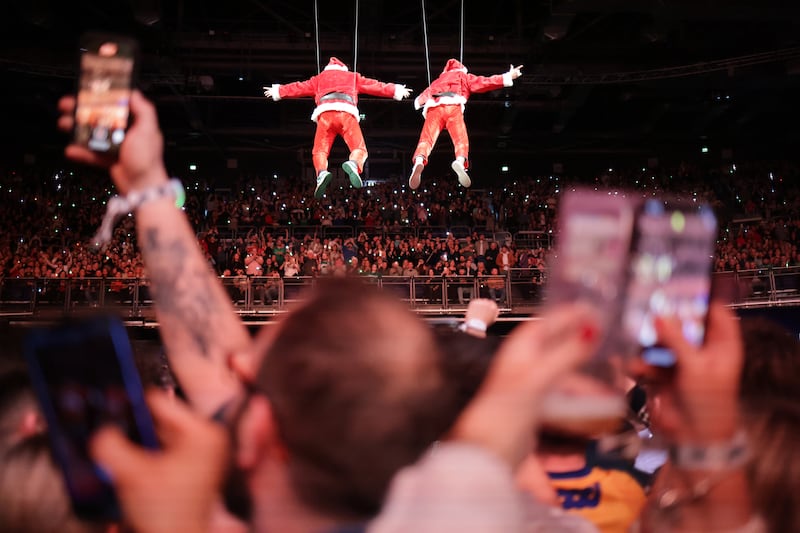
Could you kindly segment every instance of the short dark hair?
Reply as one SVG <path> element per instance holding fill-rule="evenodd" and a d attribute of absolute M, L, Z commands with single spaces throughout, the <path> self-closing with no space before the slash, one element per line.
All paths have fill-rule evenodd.
<path fill-rule="evenodd" d="M 438 367 L 436 346 L 429 328 L 396 299 L 362 283 L 351 280 L 336 280 L 319 286 L 302 307 L 295 310 L 280 325 L 273 342 L 268 349 L 258 376 L 258 385 L 269 398 L 280 436 L 288 451 L 290 476 L 299 497 L 309 505 L 323 512 L 370 517 L 378 511 L 393 475 L 401 468 L 414 462 L 446 430 L 436 406 L 451 403 L 441 398 L 441 373 Z"/>

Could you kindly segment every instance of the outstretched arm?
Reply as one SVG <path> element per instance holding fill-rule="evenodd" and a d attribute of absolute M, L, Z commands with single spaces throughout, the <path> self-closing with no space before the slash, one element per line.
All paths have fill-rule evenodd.
<path fill-rule="evenodd" d="M 315 96 L 316 90 L 316 76 L 306 80 L 283 85 L 279 84 L 273 84 L 270 86 L 263 86 L 265 97 L 271 98 L 276 101 L 286 98 L 290 98 L 311 97 Z"/>
<path fill-rule="evenodd" d="M 406 88 L 404 84 L 386 83 L 373 79 L 365 77 L 356 73 L 358 92 L 361 93 L 381 97 L 390 97 L 396 100 L 401 100 L 408 97 L 411 93 L 411 89 Z"/>
<path fill-rule="evenodd" d="M 228 369 L 227 359 L 230 355 L 251 354 L 251 337 L 235 313 L 230 299 L 204 259 L 189 222 L 183 211 L 176 208 L 173 198 L 162 198 L 147 202 L 136 210 L 138 239 L 149 274 L 162 338 L 168 353 L 171 365 L 191 403 L 203 414 L 211 415 L 241 392 L 241 384 Z M 162 157 L 163 143 L 154 106 L 137 91 L 132 96 L 130 104 L 133 121 L 116 160 L 75 145 L 67 146 L 66 156 L 75 161 L 107 167 L 120 194 L 124 195 L 164 185 L 168 180 Z M 61 100 L 59 126 L 68 132 L 73 126 L 72 111 L 75 105 L 75 98 L 67 97 Z"/>
<path fill-rule="evenodd" d="M 505 87 L 509 87 L 513 85 L 513 81 L 522 75 L 521 71 L 523 64 L 515 67 L 512 63 L 508 72 L 488 77 L 468 74 L 470 91 L 474 93 L 480 93 L 487 92 Z"/>

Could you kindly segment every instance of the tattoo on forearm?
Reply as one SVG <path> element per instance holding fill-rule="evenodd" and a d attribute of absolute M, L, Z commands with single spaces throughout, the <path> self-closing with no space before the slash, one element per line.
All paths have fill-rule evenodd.
<path fill-rule="evenodd" d="M 210 357 L 212 339 L 220 335 L 215 330 L 221 322 L 219 315 L 225 308 L 215 303 L 214 279 L 205 262 L 188 260 L 190 250 L 188 245 L 180 239 L 163 240 L 157 227 L 147 229 L 142 243 L 151 280 L 151 289 L 154 294 L 157 310 L 161 313 L 181 322 L 203 356 Z"/>

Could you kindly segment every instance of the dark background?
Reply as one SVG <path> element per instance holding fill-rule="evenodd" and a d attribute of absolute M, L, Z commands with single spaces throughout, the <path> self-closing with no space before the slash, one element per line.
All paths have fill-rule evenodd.
<path fill-rule="evenodd" d="M 565 174 L 615 165 L 662 166 L 686 159 L 792 158 L 798 139 L 800 64 L 800 4 L 791 1 L 623 0 L 499 0 L 492 2 L 464 2 L 464 63 L 476 74 L 489 75 L 506 71 L 510 63 L 525 65 L 523 77 L 512 88 L 472 97 L 466 114 L 472 145 L 473 173 L 481 179 L 551 173 L 554 163 L 563 163 Z M 187 172 L 189 162 L 198 164 L 198 173 L 224 175 L 235 162 L 237 171 L 298 176 L 310 172 L 310 148 L 314 130 L 311 99 L 271 102 L 262 96 L 261 85 L 305 79 L 316 73 L 314 0 L 140 0 L 74 1 L 8 0 L 0 8 L 0 153 L 6 167 L 58 160 L 65 139 L 54 131 L 57 97 L 73 89 L 79 35 L 89 28 L 131 33 L 142 42 L 141 88 L 156 102 L 167 141 L 167 160 L 173 172 Z M 360 1 L 357 68 L 363 75 L 406 84 L 418 93 L 428 85 L 421 2 Z M 363 128 L 370 151 L 368 175 L 374 179 L 405 177 L 423 120 L 410 102 L 363 98 Z M 332 55 L 354 66 L 355 1 L 318 0 L 321 65 Z M 426 2 L 431 75 L 435 77 L 449 57 L 459 57 L 461 0 Z M 446 172 L 453 153 L 446 133 L 431 160 L 431 168 Z M 344 146 L 339 140 L 332 161 L 345 158 Z"/>

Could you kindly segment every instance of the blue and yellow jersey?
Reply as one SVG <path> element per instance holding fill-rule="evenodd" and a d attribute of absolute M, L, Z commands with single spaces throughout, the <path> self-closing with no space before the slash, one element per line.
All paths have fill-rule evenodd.
<path fill-rule="evenodd" d="M 565 511 L 579 515 L 593 523 L 603 533 L 626 533 L 638 517 L 646 501 L 646 492 L 638 480 L 629 472 L 621 469 L 599 466 L 588 463 L 584 469 L 569 472 L 547 473 L 556 492 L 561 506 Z"/>

